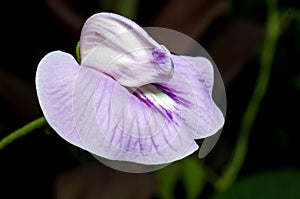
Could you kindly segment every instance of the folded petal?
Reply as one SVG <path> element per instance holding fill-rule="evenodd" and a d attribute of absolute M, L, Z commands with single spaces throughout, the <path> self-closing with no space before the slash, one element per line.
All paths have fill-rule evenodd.
<path fill-rule="evenodd" d="M 56 51 L 48 54 L 41 60 L 38 66 L 36 76 L 36 86 L 38 98 L 41 108 L 47 121 L 54 130 L 62 137 L 69 142 L 78 146 L 82 147 L 80 139 L 77 133 L 75 123 L 73 117 L 72 104 L 73 92 L 76 78 L 80 68 L 78 64 L 70 54 L 64 53 L 60 51 Z"/>
<path fill-rule="evenodd" d="M 190 154 L 195 151 L 198 147 L 194 140 L 193 134 L 186 131 L 183 122 L 180 117 L 181 107 L 176 108 L 177 110 L 172 113 L 159 104 L 149 105 L 154 104 L 156 99 L 155 95 L 165 95 L 164 103 L 170 100 L 168 96 L 161 92 L 154 86 L 149 86 L 138 91 L 132 91 L 125 88 L 109 76 L 86 67 L 82 67 L 76 81 L 76 86 L 74 92 L 73 111 L 77 129 L 80 137 L 85 148 L 93 154 L 112 160 L 116 160 L 132 162 L 143 164 L 163 164 L 172 162 Z M 142 94 L 148 92 L 146 97 L 142 96 Z M 172 118 L 174 113 L 174 121 Z"/>
<path fill-rule="evenodd" d="M 128 87 L 137 87 L 152 83 L 166 82 L 171 79 L 173 72 L 173 66 L 170 52 L 163 46 L 154 41 L 145 31 L 134 22 L 126 18 L 116 14 L 108 13 L 100 13 L 94 15 L 87 20 L 82 29 L 80 41 L 81 46 L 82 66 L 91 67 L 114 78 L 116 80 L 122 85 Z"/>
<path fill-rule="evenodd" d="M 182 56 L 172 55 L 172 59 L 174 63 L 175 69 L 174 76 L 170 82 L 166 83 L 166 86 L 173 89 L 182 92 L 177 92 L 177 98 L 183 98 L 187 99 L 191 94 L 195 97 L 188 100 L 192 104 L 191 106 L 194 111 L 186 121 L 186 125 L 191 127 L 195 129 L 195 139 L 205 138 L 214 134 L 224 125 L 224 116 L 220 109 L 216 105 L 212 97 L 212 92 L 214 84 L 214 70 L 211 62 L 207 59 L 203 57 L 198 57 Z"/>
<path fill-rule="evenodd" d="M 126 45 L 136 45 L 136 43 L 131 43 L 134 42 L 141 42 L 137 44 L 141 44 L 144 46 L 150 46 L 155 47 L 160 45 L 154 40 L 137 24 L 131 20 L 118 14 L 102 12 L 93 15 L 87 19 L 83 27 L 81 32 L 80 43 L 80 52 L 83 60 L 87 54 L 101 43 L 108 39 L 120 34 L 129 32 L 131 30 L 136 30 L 129 33 L 128 38 L 131 37 L 133 41 L 126 41 Z M 121 50 L 126 51 L 127 46 L 123 45 Z M 135 41 L 139 39 L 141 41 Z"/>
<path fill-rule="evenodd" d="M 173 78 L 168 82 L 163 84 L 152 84 L 134 89 L 130 89 L 123 87 L 112 78 L 104 74 L 86 67 L 82 67 L 78 75 L 74 92 L 73 113 L 79 135 L 85 148 L 92 153 L 107 159 L 132 162 L 149 165 L 158 164 L 166 164 L 184 158 L 199 148 L 194 139 L 205 138 L 215 133 L 223 125 L 224 121 L 223 115 L 214 102 L 211 95 L 213 83 L 213 69 L 211 64 L 207 59 L 198 57 L 198 58 L 172 55 L 172 57 L 175 67 Z"/>

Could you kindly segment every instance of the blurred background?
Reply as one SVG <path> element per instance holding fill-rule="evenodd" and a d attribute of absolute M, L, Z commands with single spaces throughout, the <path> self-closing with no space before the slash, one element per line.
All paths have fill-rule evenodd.
<path fill-rule="evenodd" d="M 169 166 L 159 171 L 143 174 L 132 174 L 119 172 L 98 163 L 90 154 L 75 148 L 62 139 L 48 125 L 19 139 L 0 151 L 0 198 L 55 198 L 59 199 L 146 198 L 153 199 L 192 198 L 300 198 L 299 118 L 300 108 L 300 67 L 299 63 L 300 51 L 300 2 L 296 0 L 265 1 L 261 0 L 144 0 L 90 0 L 86 1 L 74 0 L 36 0 L 18 1 L 2 1 L 1 24 L 0 101 L 0 139 L 19 128 L 42 115 L 37 99 L 34 82 L 37 65 L 44 55 L 53 50 L 61 50 L 75 55 L 75 48 L 79 38 L 82 25 L 88 17 L 98 12 L 107 11 L 121 14 L 132 19 L 142 26 L 153 26 L 174 29 L 195 39 L 205 48 L 214 60 L 219 69 L 225 84 L 227 95 L 227 113 L 225 126 L 217 144 L 211 153 L 203 159 L 197 159 L 197 154 Z"/>

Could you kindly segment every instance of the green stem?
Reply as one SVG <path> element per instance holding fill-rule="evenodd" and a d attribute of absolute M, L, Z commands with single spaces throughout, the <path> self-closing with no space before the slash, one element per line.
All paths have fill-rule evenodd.
<path fill-rule="evenodd" d="M 239 133 L 232 157 L 224 171 L 223 175 L 218 179 L 215 185 L 216 190 L 221 191 L 229 187 L 235 180 L 242 166 L 246 156 L 248 147 L 248 140 L 249 136 L 260 106 L 268 87 L 271 71 L 273 58 L 274 58 L 276 44 L 279 34 L 280 21 L 279 14 L 277 8 L 277 4 L 276 0 L 268 0 L 268 15 L 266 31 L 266 35 L 264 43 L 260 60 L 260 68 L 256 86 L 255 86 L 254 90 L 247 107 L 243 118 L 242 119 Z"/>
<path fill-rule="evenodd" d="M 36 129 L 37 129 L 41 127 L 45 124 L 46 124 L 46 121 L 44 117 L 41 117 L 27 124 L 21 128 L 13 132 L 7 136 L 3 138 L 0 142 L 0 150 L 1 150 L 7 146 L 9 144 L 21 137 L 31 132 Z"/>
<path fill-rule="evenodd" d="M 76 52 L 75 50 L 76 55 L 76 59 L 80 66 L 81 62 L 80 48 L 80 42 L 79 40 L 76 46 Z"/>

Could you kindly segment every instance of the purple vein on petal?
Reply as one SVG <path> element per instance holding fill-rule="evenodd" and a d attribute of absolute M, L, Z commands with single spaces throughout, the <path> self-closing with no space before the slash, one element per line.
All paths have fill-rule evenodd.
<path fill-rule="evenodd" d="M 102 103 L 104 92 L 101 92 L 101 96 L 100 94 L 99 99 L 101 101 L 97 102 L 96 106 L 98 111 L 99 110 L 100 110 L 101 105 Z M 106 87 L 106 83 L 104 80 L 104 87 L 103 85 L 104 89 Z"/>
<path fill-rule="evenodd" d="M 124 137 L 124 133 L 126 135 L 124 132 L 124 130 L 120 129 L 120 133 L 121 133 L 119 141 L 117 142 L 119 145 L 119 147 L 116 147 L 119 149 L 115 155 L 117 156 L 122 150 L 122 149 L 126 151 L 126 146 L 129 146 L 125 144 L 125 147 L 124 144 L 124 140 L 127 140 L 122 137 Z M 121 127 L 125 126 L 125 119 L 121 119 L 120 121 L 122 121 Z M 119 118 L 127 118 L 124 116 L 124 112 L 122 112 L 122 117 Z M 131 139 L 131 136 L 129 136 L 129 139 Z M 116 126 L 118 128 L 119 128 L 117 124 Z M 120 122 L 116 123 L 119 124 L 120 124 Z M 128 141 L 127 142 L 128 144 Z"/>
<path fill-rule="evenodd" d="M 94 94 L 93 92 L 89 93 L 90 92 L 86 89 L 89 87 L 91 81 L 90 80 L 85 84 L 83 86 L 82 92 L 83 91 L 80 96 L 75 96 L 77 97 L 81 97 L 87 95 L 85 94 L 89 94 L 89 98 L 88 96 L 87 99 L 92 99 L 93 94 Z M 87 114 L 88 103 L 83 103 L 81 108 L 80 109 L 79 108 L 80 112 L 78 110 L 78 114 L 81 115 L 89 120 L 93 117 L 86 117 L 88 116 L 84 114 Z M 79 131 L 81 131 L 84 129 L 79 129 Z M 76 99 L 76 101 L 81 101 L 77 99 Z M 85 125 L 82 127 L 85 128 Z M 90 126 L 87 128 L 91 128 Z M 89 132 L 88 130 L 87 132 Z"/>
<path fill-rule="evenodd" d="M 116 143 L 118 143 L 119 146 L 112 145 L 114 144 L 113 142 L 111 146 L 112 147 L 114 147 L 118 149 L 114 154 L 115 157 L 117 157 L 120 153 L 122 150 L 121 145 L 123 138 L 123 131 L 120 131 L 120 135 L 121 134 L 118 141 Z"/>
<path fill-rule="evenodd" d="M 143 152 L 144 148 L 143 149 L 143 144 L 141 142 L 141 138 L 138 138 L 139 147 L 141 152 Z M 141 137 L 140 129 L 138 129 L 138 136 Z"/>
<path fill-rule="evenodd" d="M 132 136 L 129 136 L 129 139 L 126 145 L 126 151 L 130 151 L 130 147 L 132 139 Z M 131 125 L 131 129 L 128 130 L 131 131 L 133 126 L 134 125 Z"/>
<path fill-rule="evenodd" d="M 191 106 L 191 103 L 183 98 L 179 97 L 181 96 L 176 95 L 176 93 L 180 94 L 184 94 L 182 92 L 176 91 L 176 90 L 166 86 L 162 84 L 153 84 L 156 88 L 167 95 L 171 98 L 178 104 L 180 104 L 188 108 L 192 107 Z"/>
<path fill-rule="evenodd" d="M 138 98 L 141 102 L 145 103 L 149 108 L 150 106 L 150 108 L 154 106 L 154 105 L 151 101 L 151 100 L 147 98 L 143 92 L 139 89 L 137 89 L 134 93 L 133 91 L 133 95 Z"/>
<path fill-rule="evenodd" d="M 129 140 L 125 143 L 123 143 L 125 146 L 124 145 L 125 151 L 129 151 L 128 150 L 130 146 L 129 144 L 130 144 L 132 137 L 133 136 L 129 136 Z M 122 136 L 123 134 L 123 133 L 127 133 L 127 134 L 131 132 L 133 125 L 130 125 L 130 129 L 128 129 L 128 132 L 124 132 L 124 130 L 122 130 Z M 121 128 L 122 127 L 126 126 L 125 125 L 125 119 L 123 119 L 122 122 Z M 126 118 L 125 112 L 122 112 L 122 118 L 125 118 Z M 123 148 L 122 146 L 121 148 Z"/>
<path fill-rule="evenodd" d="M 170 113 L 171 112 L 165 109 L 165 108 L 160 105 L 154 105 L 158 103 L 155 101 L 157 100 L 153 99 L 152 98 L 153 102 L 147 97 L 141 89 L 137 89 L 133 94 L 135 96 L 141 101 L 147 105 L 148 107 L 152 108 L 156 111 L 160 113 L 161 115 L 166 116 L 167 116 L 166 118 L 170 120 L 171 122 L 173 118 L 172 117 Z M 165 113 L 161 110 L 162 108 L 165 112 Z"/>
<path fill-rule="evenodd" d="M 110 140 L 111 144 L 112 143 L 115 137 L 115 130 L 112 130 L 114 131 L 110 131 L 112 132 Z M 111 126 L 110 114 L 107 118 L 108 122 L 107 120 L 107 124 L 106 129 L 109 129 L 110 124 Z M 108 107 L 108 113 L 111 113 L 111 104 L 109 104 Z M 116 126 L 115 127 L 116 129 Z"/>
<path fill-rule="evenodd" d="M 110 142 L 113 143 L 109 146 L 113 146 L 114 143 L 116 143 L 115 139 L 116 137 L 116 133 L 118 128 L 117 124 L 116 126 L 115 124 L 110 132 L 112 132 L 110 139 Z M 121 119 L 121 117 L 120 117 L 118 122 L 116 123 L 119 123 Z M 121 139 L 122 138 L 120 138 L 119 137 L 119 141 L 117 141 L 118 144 Z"/>
<path fill-rule="evenodd" d="M 155 148 L 156 152 L 160 155 L 161 155 L 159 152 L 158 148 L 160 147 L 158 143 L 155 142 L 154 137 L 155 136 L 151 135 L 151 141 L 153 145 Z M 158 118 L 155 118 L 154 123 L 155 121 L 155 125 L 159 125 L 157 124 L 158 122 Z"/>
<path fill-rule="evenodd" d="M 174 151 L 176 151 L 176 149 L 172 146 L 170 142 L 166 136 L 164 132 L 163 134 L 163 138 L 164 140 L 170 148 Z M 173 132 L 169 130 L 169 125 L 166 125 L 167 131 L 168 132 Z M 175 130 L 174 132 L 176 132 Z"/>
<path fill-rule="evenodd" d="M 148 93 L 147 88 L 142 89 L 142 87 L 135 90 L 133 93 L 134 96 L 149 107 L 159 113 L 163 116 L 170 122 L 174 123 L 178 126 L 179 124 L 175 121 L 173 116 L 174 114 L 179 118 L 181 118 L 176 107 L 177 105 L 181 105 L 187 107 L 185 108 L 190 108 L 190 102 L 182 98 L 177 95 L 178 91 L 176 91 L 163 85 L 159 84 L 152 84 L 147 87 L 151 86 L 149 91 Z M 166 100 L 168 100 L 170 104 L 165 103 L 160 97 L 155 95 L 155 92 L 157 92 L 163 94 L 164 99 L 165 98 L 169 98 Z M 153 92 L 151 92 L 151 90 L 155 89 L 157 91 Z"/>

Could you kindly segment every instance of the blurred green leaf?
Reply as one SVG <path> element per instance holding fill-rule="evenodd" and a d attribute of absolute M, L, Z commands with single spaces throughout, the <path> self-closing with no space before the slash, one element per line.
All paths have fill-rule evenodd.
<path fill-rule="evenodd" d="M 66 144 L 66 148 L 71 155 L 79 161 L 82 162 L 91 162 L 96 161 L 95 157 L 92 156 L 92 154 L 86 151 L 75 146 L 68 144 L 70 143 L 64 143 Z"/>
<path fill-rule="evenodd" d="M 294 87 L 300 91 L 300 74 L 296 75 L 293 79 L 293 83 L 292 81 Z"/>
<path fill-rule="evenodd" d="M 285 169 L 287 170 L 268 171 L 250 176 L 245 177 L 237 181 L 229 188 L 225 191 L 218 194 L 213 195 L 210 199 L 233 199 L 237 198 L 248 199 L 264 199 L 268 198 L 277 199 L 295 199 L 300 198 L 300 170 L 293 170 Z"/>
<path fill-rule="evenodd" d="M 199 196 L 203 189 L 205 185 L 206 176 L 204 170 L 202 163 L 199 159 L 194 157 L 190 157 L 183 160 L 184 167 L 183 174 L 183 182 L 185 187 L 186 193 L 186 199 L 194 199 L 198 197 L 196 196 Z"/>
<path fill-rule="evenodd" d="M 186 195 L 185 198 L 188 199 L 194 199 L 198 197 L 201 193 L 206 183 L 206 178 L 207 174 L 206 169 L 202 163 L 202 161 L 196 157 L 192 156 L 180 161 L 173 163 L 165 168 L 156 172 L 159 185 L 157 192 L 159 198 L 164 199 L 175 199 L 175 186 L 178 181 L 182 180 Z"/>
<path fill-rule="evenodd" d="M 160 199 L 173 199 L 175 198 L 174 191 L 175 185 L 180 176 L 181 169 L 181 165 L 176 162 L 156 172 L 156 176 L 158 180 L 158 184 L 157 193 Z"/>
<path fill-rule="evenodd" d="M 136 19 L 137 17 L 138 10 L 139 0 L 123 0 L 121 1 L 116 1 L 115 0 L 116 4 L 115 10 L 119 13 L 131 19 Z"/>
<path fill-rule="evenodd" d="M 129 18 L 135 20 L 137 17 L 139 6 L 139 0 L 121 0 L 123 1 L 117 0 L 101 0 L 100 3 L 102 9 L 117 13 Z"/>

